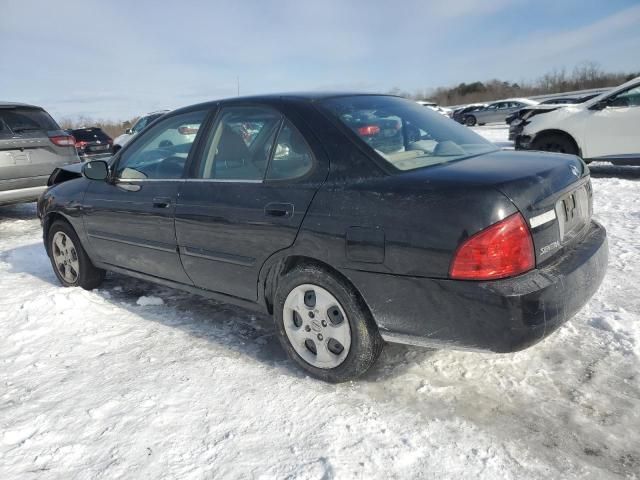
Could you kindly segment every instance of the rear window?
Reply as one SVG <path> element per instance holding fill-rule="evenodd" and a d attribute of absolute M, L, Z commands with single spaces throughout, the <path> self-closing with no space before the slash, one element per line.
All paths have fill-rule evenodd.
<path fill-rule="evenodd" d="M 467 128 L 443 116 L 412 101 L 396 97 L 386 96 L 363 95 L 333 98 L 321 102 L 325 107 L 357 136 L 359 140 L 369 146 L 388 164 L 398 170 L 405 171 L 444 163 L 498 150 L 496 146 Z"/>
<path fill-rule="evenodd" d="M 89 142 L 97 140 L 104 141 L 108 141 L 109 137 L 99 128 L 92 128 L 90 129 L 76 129 L 71 132 L 75 139 L 77 140 Z"/>
<path fill-rule="evenodd" d="M 50 117 L 48 113 L 41 109 L 27 108 L 13 108 L 9 109 L 0 109 L 0 122 L 7 128 L 14 133 L 20 133 L 28 131 L 42 131 L 59 130 L 57 123 Z"/>

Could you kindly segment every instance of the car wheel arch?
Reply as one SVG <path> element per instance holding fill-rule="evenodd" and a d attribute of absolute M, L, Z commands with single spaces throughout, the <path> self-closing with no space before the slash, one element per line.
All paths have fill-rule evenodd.
<path fill-rule="evenodd" d="M 579 156 L 582 157 L 582 149 L 580 145 L 576 139 L 573 135 L 564 130 L 558 129 L 547 129 L 537 132 L 535 135 L 534 142 L 545 136 L 555 135 L 559 135 L 564 137 L 573 143 L 574 147 L 575 146 Z"/>
<path fill-rule="evenodd" d="M 43 237 L 47 253 L 49 254 L 49 244 L 48 240 L 50 228 L 55 222 L 59 220 L 69 224 L 70 228 L 74 228 L 72 224 L 66 216 L 56 211 L 50 212 L 45 215 L 42 222 L 43 228 Z"/>
<path fill-rule="evenodd" d="M 279 279 L 298 266 L 303 265 L 313 265 L 324 270 L 329 274 L 334 276 L 343 281 L 350 287 L 351 287 L 368 313 L 371 314 L 371 310 L 361 293 L 351 280 L 343 273 L 334 267 L 323 261 L 316 258 L 304 255 L 291 254 L 281 256 L 269 265 L 263 268 L 264 273 L 260 282 L 261 287 L 261 302 L 266 308 L 269 313 L 273 315 L 273 305 Z"/>

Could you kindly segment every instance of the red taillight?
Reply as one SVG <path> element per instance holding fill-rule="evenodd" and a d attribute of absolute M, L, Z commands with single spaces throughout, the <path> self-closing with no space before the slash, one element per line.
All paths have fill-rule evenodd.
<path fill-rule="evenodd" d="M 51 142 L 58 146 L 75 146 L 75 140 L 73 136 L 65 135 L 61 135 L 59 136 L 55 136 L 49 137 Z"/>
<path fill-rule="evenodd" d="M 368 126 L 359 127 L 358 130 L 358 134 L 361 136 L 372 136 L 376 135 L 381 132 L 380 131 L 380 127 L 375 125 L 370 125 Z"/>
<path fill-rule="evenodd" d="M 75 144 L 76 148 L 83 149 L 88 145 L 88 142 L 84 141 L 76 141 Z"/>
<path fill-rule="evenodd" d="M 518 275 L 534 268 L 535 264 L 534 248 L 530 232 L 526 223 L 521 214 L 516 213 L 470 237 L 458 248 L 451 263 L 450 274 L 451 278 L 469 280 L 487 280 L 498 279 Z"/>

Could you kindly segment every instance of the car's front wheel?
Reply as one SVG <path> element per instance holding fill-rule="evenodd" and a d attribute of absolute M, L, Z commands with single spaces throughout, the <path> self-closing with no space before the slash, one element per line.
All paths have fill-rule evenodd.
<path fill-rule="evenodd" d="M 289 272 L 279 281 L 274 304 L 274 317 L 277 331 L 282 344 L 291 359 L 311 375 L 322 380 L 333 382 L 341 382 L 351 380 L 363 374 L 374 364 L 381 352 L 383 343 L 377 328 L 367 308 L 352 287 L 343 280 L 316 265 L 300 265 Z"/>
<path fill-rule="evenodd" d="M 544 134 L 538 138 L 536 138 L 532 145 L 532 149 L 536 150 L 569 154 L 578 155 L 579 153 L 578 149 L 574 141 L 567 136 L 553 133 L 549 134 Z"/>
<path fill-rule="evenodd" d="M 61 283 L 66 287 L 79 286 L 88 290 L 98 287 L 102 282 L 105 276 L 105 271 L 95 267 L 89 258 L 74 230 L 67 222 L 58 220 L 53 223 L 48 233 L 49 253 L 54 272 Z"/>
<path fill-rule="evenodd" d="M 475 126 L 477 122 L 476 117 L 472 115 L 468 115 L 470 116 L 465 117 L 465 122 L 464 120 L 465 125 L 469 126 L 470 127 Z"/>

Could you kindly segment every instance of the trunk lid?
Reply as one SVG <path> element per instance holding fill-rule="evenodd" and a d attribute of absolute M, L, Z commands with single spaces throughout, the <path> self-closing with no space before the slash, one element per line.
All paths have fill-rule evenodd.
<path fill-rule="evenodd" d="M 580 240 L 588 228 L 592 212 L 592 194 L 588 167 L 578 157 L 569 155 L 538 152 L 521 152 L 497 151 L 492 153 L 409 172 L 404 175 L 416 175 L 430 182 L 443 182 L 455 184 L 483 185 L 493 187 L 508 197 L 524 217 L 530 227 L 536 252 L 536 264 L 540 265 L 554 257 L 566 248 L 570 248 Z"/>

